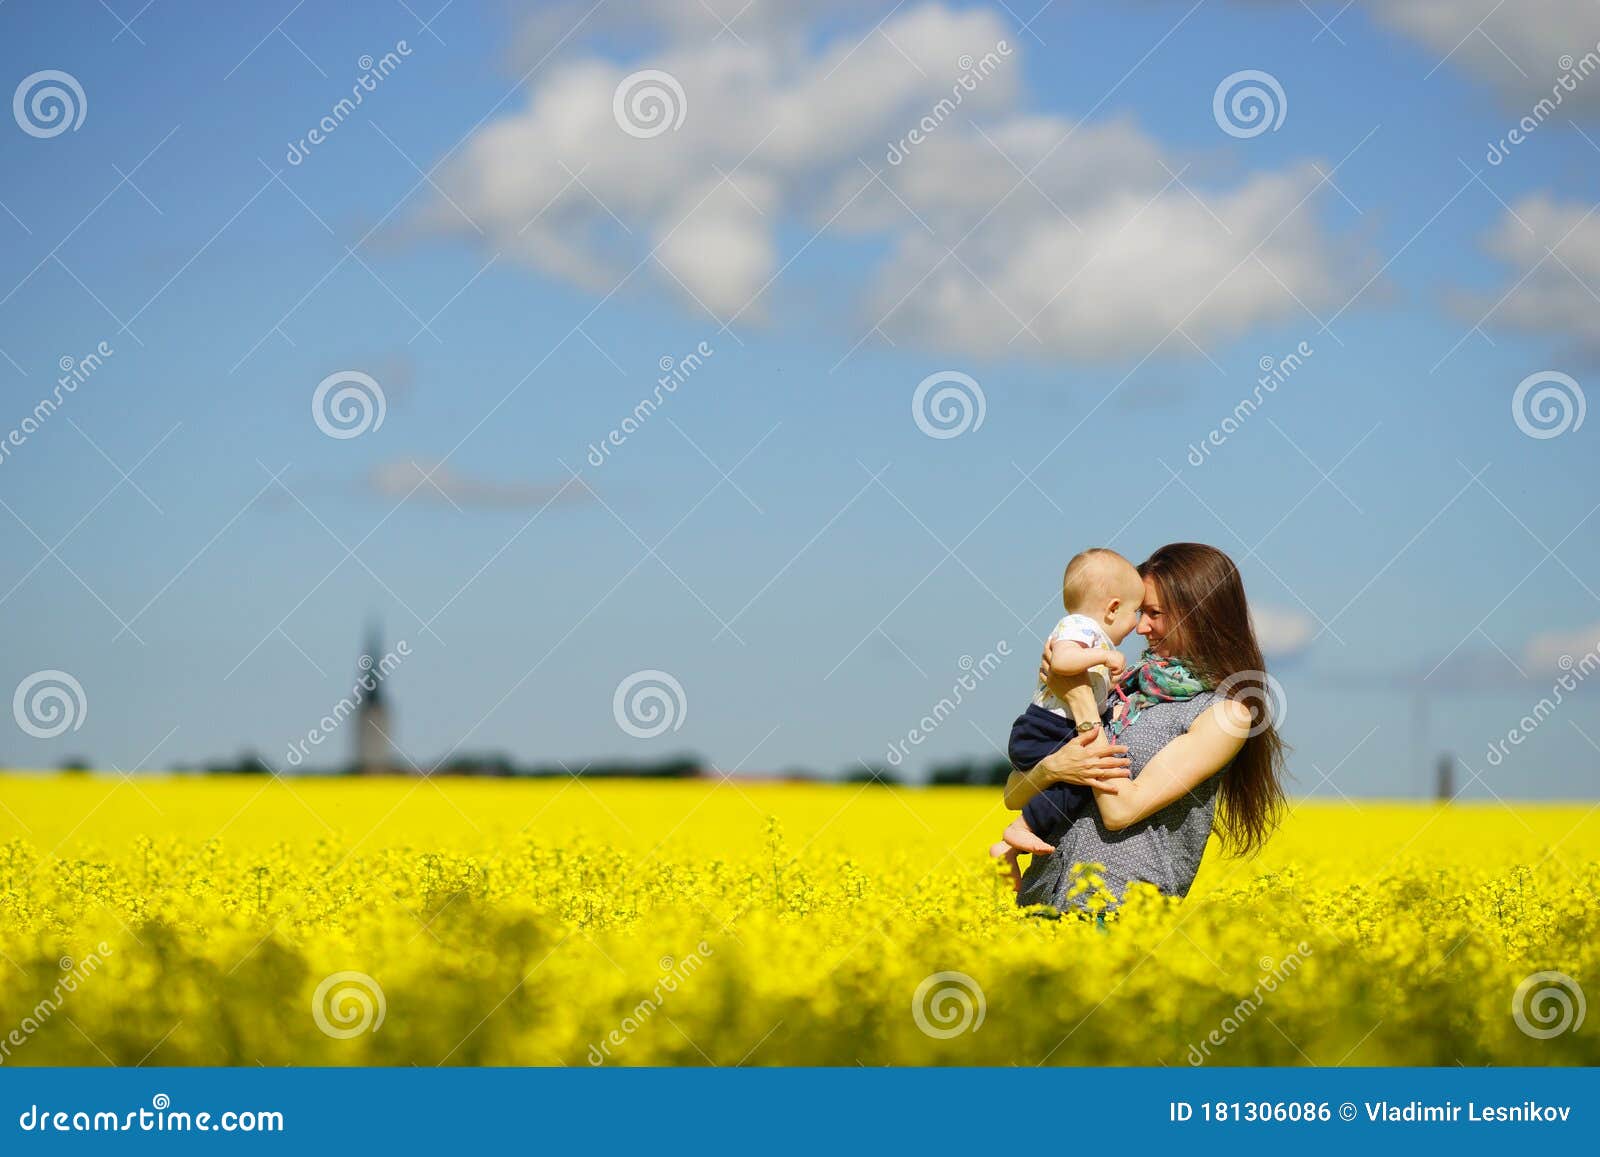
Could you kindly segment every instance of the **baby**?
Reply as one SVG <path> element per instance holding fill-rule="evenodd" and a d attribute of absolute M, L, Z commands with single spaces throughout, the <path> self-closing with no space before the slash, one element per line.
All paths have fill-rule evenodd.
<path fill-rule="evenodd" d="M 1065 687 L 1065 700 L 1056 696 L 1042 677 L 1030 706 L 1013 722 L 1007 755 L 1016 770 L 1026 772 L 1069 740 L 1099 727 L 1112 681 L 1123 673 L 1127 662 L 1115 647 L 1136 627 L 1143 598 L 1143 582 L 1135 567 L 1115 551 L 1094 547 L 1071 558 L 1063 578 L 1063 603 L 1068 614 L 1059 621 L 1047 643 L 1050 671 Z M 1039 794 L 991 849 L 991 855 L 1005 862 L 1014 883 L 1021 883 L 1016 859 L 1020 852 L 1048 856 L 1056 848 L 1040 836 L 1090 798 L 1091 788 L 1056 783 Z"/>

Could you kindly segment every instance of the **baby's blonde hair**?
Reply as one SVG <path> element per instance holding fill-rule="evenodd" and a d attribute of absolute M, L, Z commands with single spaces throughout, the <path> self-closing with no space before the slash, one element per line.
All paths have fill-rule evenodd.
<path fill-rule="evenodd" d="M 1068 563 L 1063 576 L 1063 601 L 1067 611 L 1076 613 L 1097 594 L 1107 590 L 1110 581 L 1118 566 L 1134 569 L 1131 563 L 1116 551 L 1102 547 L 1093 547 L 1078 553 Z"/>

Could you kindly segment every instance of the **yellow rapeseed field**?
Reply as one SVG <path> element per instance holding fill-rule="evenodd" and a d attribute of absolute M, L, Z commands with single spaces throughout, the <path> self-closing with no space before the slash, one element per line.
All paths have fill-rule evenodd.
<path fill-rule="evenodd" d="M 1600 814 L 1583 805 L 1300 804 L 1261 857 L 1237 862 L 1212 851 L 1187 902 L 1137 894 L 1107 921 L 1019 913 L 984 853 L 1005 819 L 995 791 L 701 782 L 188 779 L 0 776 L 0 1064 L 838 1065 L 925 1064 L 1600 1064 L 1600 1016 L 1579 1020 L 1585 996 L 1600 993 Z"/>

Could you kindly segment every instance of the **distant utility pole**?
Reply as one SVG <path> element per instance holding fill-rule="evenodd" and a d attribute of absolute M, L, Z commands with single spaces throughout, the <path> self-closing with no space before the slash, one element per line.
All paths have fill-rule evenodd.
<path fill-rule="evenodd" d="M 1448 803 L 1454 799 L 1455 758 L 1453 754 L 1447 752 L 1440 756 L 1437 764 L 1436 777 L 1436 798 L 1439 802 Z"/>

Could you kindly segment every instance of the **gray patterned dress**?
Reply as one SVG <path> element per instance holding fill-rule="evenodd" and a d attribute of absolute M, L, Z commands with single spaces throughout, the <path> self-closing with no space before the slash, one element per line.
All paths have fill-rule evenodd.
<path fill-rule="evenodd" d="M 1190 793 L 1142 821 L 1120 831 L 1109 831 L 1101 822 L 1098 808 L 1092 805 L 1075 815 L 1052 856 L 1034 858 L 1023 879 L 1018 906 L 1047 904 L 1063 910 L 1082 904 L 1084 897 L 1066 897 L 1073 880 L 1072 865 L 1079 863 L 1104 864 L 1103 877 L 1108 889 L 1120 899 L 1131 881 L 1145 881 L 1169 896 L 1185 896 L 1194 880 L 1212 828 L 1215 802 L 1226 768 L 1205 780 Z M 1216 698 L 1215 692 L 1204 692 L 1186 701 L 1153 704 L 1145 708 L 1119 739 L 1128 747 L 1132 777 L 1137 778 L 1151 758 L 1172 740 L 1183 734 Z"/>

